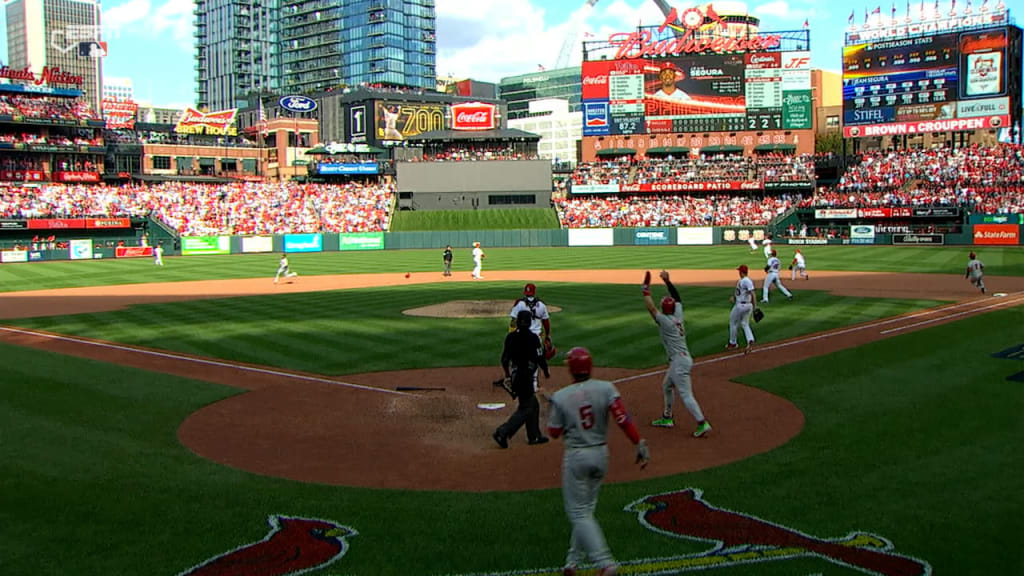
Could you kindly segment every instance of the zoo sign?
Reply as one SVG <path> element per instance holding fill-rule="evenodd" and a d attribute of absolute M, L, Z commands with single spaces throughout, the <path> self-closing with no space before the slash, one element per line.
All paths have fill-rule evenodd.
<path fill-rule="evenodd" d="M 281 108 L 294 113 L 306 113 L 311 112 L 317 109 L 318 105 L 316 101 L 308 97 L 300 95 L 291 95 L 282 97 L 278 102 Z"/>

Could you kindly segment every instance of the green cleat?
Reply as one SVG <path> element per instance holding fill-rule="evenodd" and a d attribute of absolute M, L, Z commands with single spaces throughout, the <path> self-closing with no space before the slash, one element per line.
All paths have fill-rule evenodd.
<path fill-rule="evenodd" d="M 702 437 L 705 434 L 712 429 L 710 424 L 706 421 L 700 424 L 699 424 L 696 430 L 692 435 L 696 438 Z"/>
<path fill-rule="evenodd" d="M 651 425 L 655 427 L 671 428 L 674 427 L 674 422 L 672 418 L 667 418 L 663 417 L 663 418 L 658 419 L 651 422 Z"/>

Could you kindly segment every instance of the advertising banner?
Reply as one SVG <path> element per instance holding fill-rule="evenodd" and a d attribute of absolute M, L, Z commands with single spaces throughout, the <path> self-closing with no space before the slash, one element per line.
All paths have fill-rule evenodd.
<path fill-rule="evenodd" d="M 688 227 L 686 228 L 677 228 L 677 245 L 709 245 L 713 244 L 713 227 Z"/>
<path fill-rule="evenodd" d="M 378 101 L 375 104 L 375 128 L 377 139 L 383 141 L 402 141 L 408 138 L 427 132 L 446 129 L 445 105 L 438 104 L 411 103 Z"/>
<path fill-rule="evenodd" d="M 82 229 L 86 228 L 85 219 L 33 219 L 27 221 L 29 229 Z"/>
<path fill-rule="evenodd" d="M 6 250 L 1 252 L 0 253 L 0 262 L 7 263 L 28 262 L 28 252 L 23 250 Z"/>
<path fill-rule="evenodd" d="M 384 250 L 384 234 L 381 232 L 372 232 L 370 233 L 344 233 L 339 235 L 339 250 L 344 251 L 369 250 Z"/>
<path fill-rule="evenodd" d="M 1018 245 L 1020 242 L 1020 226 L 1013 224 L 980 224 L 974 226 L 973 235 L 973 243 L 976 245 Z"/>
<path fill-rule="evenodd" d="M 230 254 L 230 236 L 214 236 L 192 237 L 186 236 L 181 238 L 182 255 L 207 255 Z"/>
<path fill-rule="evenodd" d="M 129 218 L 105 218 L 101 219 L 85 219 L 85 228 L 90 229 L 106 229 L 131 228 L 131 222 Z"/>
<path fill-rule="evenodd" d="M 120 100 L 116 98 L 109 97 L 101 99 L 101 107 L 102 115 L 106 123 L 106 129 L 134 129 L 136 115 L 138 108 L 138 104 L 130 100 Z"/>
<path fill-rule="evenodd" d="M 970 214 L 969 224 L 1011 224 L 1015 223 L 1019 225 L 1024 225 L 1024 214 Z"/>
<path fill-rule="evenodd" d="M 27 229 L 28 223 L 24 220 L 5 220 L 0 222 L 0 230 L 10 230 Z"/>
<path fill-rule="evenodd" d="M 606 227 L 601 229 L 568 229 L 568 246 L 612 246 L 614 243 L 614 230 Z"/>
<path fill-rule="evenodd" d="M 894 234 L 892 238 L 893 245 L 944 245 L 944 234 Z"/>
<path fill-rule="evenodd" d="M 258 253 L 273 252 L 273 238 L 269 236 L 251 236 L 247 237 L 241 237 L 242 253 Z"/>
<path fill-rule="evenodd" d="M 175 127 L 175 132 L 181 134 L 232 135 L 237 135 L 237 128 L 235 124 L 235 120 L 237 109 L 231 109 L 207 113 L 201 112 L 188 106 L 182 114 Z"/>
<path fill-rule="evenodd" d="M 936 132 L 993 129 L 1008 125 L 1010 121 L 1009 115 L 998 115 L 989 117 L 950 119 L 929 121 L 862 125 L 858 126 L 844 126 L 844 137 L 863 137 L 897 135 L 907 135 Z"/>
<path fill-rule="evenodd" d="M 823 220 L 836 219 L 853 219 L 857 217 L 857 209 L 853 208 L 848 209 L 815 209 L 814 214 L 814 218 Z"/>
<path fill-rule="evenodd" d="M 28 251 L 28 261 L 43 261 L 44 257 L 43 252 L 39 251 Z"/>
<path fill-rule="evenodd" d="M 618 184 L 599 184 L 597 185 L 573 185 L 570 191 L 574 194 L 602 194 L 606 193 L 617 194 L 620 190 Z"/>
<path fill-rule="evenodd" d="M 0 180 L 4 181 L 27 182 L 38 182 L 45 181 L 46 177 L 44 172 L 36 170 L 4 170 L 0 172 Z"/>
<path fill-rule="evenodd" d="M 767 190 L 781 191 L 782 190 L 805 190 L 813 188 L 814 183 L 810 181 L 781 181 L 777 182 L 765 182 L 763 187 Z"/>
<path fill-rule="evenodd" d="M 634 231 L 634 245 L 667 245 L 669 242 L 669 234 L 667 230 L 649 229 L 638 229 Z"/>
<path fill-rule="evenodd" d="M 609 101 L 585 101 L 583 105 L 584 122 L 583 129 L 583 136 L 591 136 L 606 135 L 610 134 Z"/>
<path fill-rule="evenodd" d="M 825 238 L 789 238 L 784 240 L 786 243 L 792 245 L 824 245 L 828 244 L 828 240 Z"/>
<path fill-rule="evenodd" d="M 761 229 L 752 229 L 742 228 L 740 229 L 724 229 L 722 235 L 722 241 L 728 243 L 740 242 L 745 243 L 751 238 L 760 239 L 764 239 L 764 231 Z"/>
<path fill-rule="evenodd" d="M 92 239 L 72 239 L 69 244 L 69 256 L 71 260 L 92 259 Z"/>
<path fill-rule="evenodd" d="M 691 192 L 714 191 L 728 191 L 759 190 L 763 189 L 763 184 L 759 181 L 730 181 L 726 182 L 659 182 L 639 184 L 620 185 L 621 192 Z"/>
<path fill-rule="evenodd" d="M 467 131 L 490 130 L 494 128 L 495 124 L 495 105 L 481 102 L 469 102 L 451 105 L 451 126 L 453 130 Z"/>
<path fill-rule="evenodd" d="M 850 244 L 874 244 L 875 238 L 875 227 L 870 225 L 852 225 L 850 231 Z"/>
<path fill-rule="evenodd" d="M 912 208 L 912 217 L 937 217 L 946 218 L 959 217 L 960 212 L 958 207 L 931 207 L 927 208 Z"/>
<path fill-rule="evenodd" d="M 53 181 L 62 182 L 76 183 L 80 182 L 85 183 L 95 183 L 100 181 L 100 174 L 96 172 L 53 172 Z"/>
<path fill-rule="evenodd" d="M 797 90 L 784 92 L 782 98 L 782 116 L 783 128 L 787 130 L 813 129 L 813 110 L 811 90 L 807 90 Z"/>
<path fill-rule="evenodd" d="M 368 162 L 366 163 L 322 163 L 318 164 L 318 173 L 322 175 L 349 174 L 379 174 L 378 164 L 375 162 Z"/>
<path fill-rule="evenodd" d="M 145 257 L 149 257 L 153 256 L 153 247 L 149 246 L 129 247 L 119 246 L 115 248 L 115 257 L 118 258 Z"/>
<path fill-rule="evenodd" d="M 904 218 L 908 218 L 912 216 L 912 209 L 909 207 L 895 207 L 893 208 L 863 208 L 857 210 L 858 217 L 862 218 L 875 219 Z"/>
<path fill-rule="evenodd" d="M 288 234 L 284 236 L 284 248 L 285 252 L 320 252 L 323 250 L 322 235 L 318 234 Z"/>

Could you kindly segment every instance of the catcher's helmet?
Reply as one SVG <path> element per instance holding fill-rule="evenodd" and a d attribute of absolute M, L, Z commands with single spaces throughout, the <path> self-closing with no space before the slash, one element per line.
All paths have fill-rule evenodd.
<path fill-rule="evenodd" d="M 668 314 L 673 314 L 675 310 L 675 300 L 670 296 L 665 296 L 661 301 L 661 309 L 663 313 Z"/>
<path fill-rule="evenodd" d="M 592 359 L 588 350 L 582 347 L 575 347 L 566 354 L 568 368 L 571 374 L 580 376 L 585 375 L 589 376 L 592 369 Z"/>
<path fill-rule="evenodd" d="M 536 291 L 536 287 L 533 283 L 529 283 L 524 286 L 523 295 L 529 297 L 533 297 Z"/>
<path fill-rule="evenodd" d="M 517 315 L 516 320 L 516 324 L 518 329 L 529 329 L 532 323 L 533 316 L 531 312 L 527 310 L 520 310 Z"/>

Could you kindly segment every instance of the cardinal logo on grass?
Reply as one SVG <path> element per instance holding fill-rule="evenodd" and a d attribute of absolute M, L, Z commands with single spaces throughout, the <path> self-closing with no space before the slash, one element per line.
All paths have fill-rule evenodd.
<path fill-rule="evenodd" d="M 267 518 L 272 529 L 263 540 L 243 546 L 210 559 L 177 575 L 180 576 L 281 576 L 298 574 L 322 568 L 340 559 L 348 550 L 347 538 L 358 534 L 354 529 L 329 521 L 297 517 L 273 515 Z"/>
<path fill-rule="evenodd" d="M 494 128 L 495 120 L 495 105 L 479 102 L 470 102 L 468 103 L 456 104 L 451 106 L 452 120 L 452 130 L 489 130 Z"/>
<path fill-rule="evenodd" d="M 882 576 L 924 576 L 932 574 L 932 567 L 926 562 L 894 552 L 892 543 L 882 537 L 864 532 L 851 532 L 840 538 L 820 538 L 746 514 L 715 507 L 704 500 L 700 489 L 689 488 L 684 490 L 644 497 L 628 505 L 624 510 L 637 513 L 641 524 L 658 533 L 711 544 L 709 550 L 699 554 L 659 560 L 662 565 L 670 564 L 678 571 L 704 569 L 712 566 L 721 567 L 814 557 L 868 574 Z"/>

